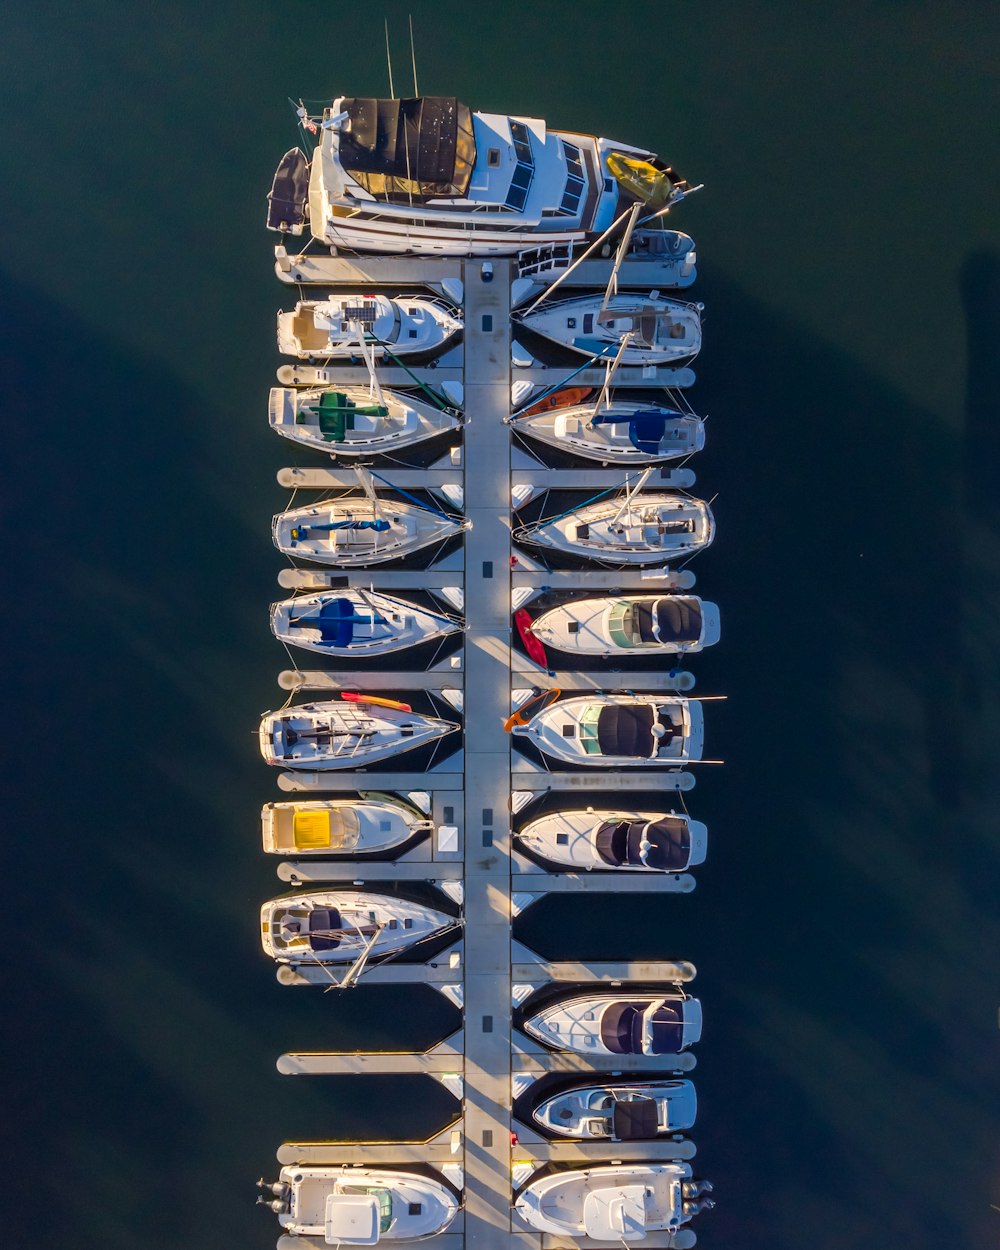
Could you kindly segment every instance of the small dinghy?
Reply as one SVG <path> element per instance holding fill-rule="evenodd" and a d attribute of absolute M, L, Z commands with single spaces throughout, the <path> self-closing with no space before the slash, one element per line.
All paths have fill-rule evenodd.
<path fill-rule="evenodd" d="M 281 601 L 271 606 L 271 630 L 277 638 L 291 645 L 342 658 L 378 657 L 441 638 L 461 630 L 460 621 L 422 608 L 406 600 L 376 590 L 347 590 L 304 595 Z"/>
<path fill-rule="evenodd" d="M 374 393 L 370 386 L 347 386 L 339 388 L 306 389 L 274 388 L 270 391 L 269 416 L 271 427 L 285 438 L 337 457 L 397 451 L 441 434 L 457 431 L 462 422 L 454 409 L 436 407 L 429 399 L 380 388 Z"/>
<path fill-rule="evenodd" d="M 385 500 L 351 495 L 278 514 L 272 521 L 273 544 L 286 555 L 347 568 L 378 564 L 408 556 L 430 545 L 443 542 L 461 532 L 465 524 L 461 519 L 436 510 L 405 501 Z"/>
<path fill-rule="evenodd" d="M 704 423 L 700 418 L 655 405 L 616 401 L 600 407 L 583 404 L 534 413 L 517 414 L 512 429 L 538 441 L 585 458 L 607 464 L 643 464 L 689 456 L 701 450 L 705 441 Z"/>
<path fill-rule="evenodd" d="M 546 1233 L 571 1238 L 585 1237 L 612 1243 L 643 1241 L 649 1233 L 675 1232 L 695 1215 L 715 1204 L 706 1196 L 712 1187 L 707 1183 L 694 1180 L 690 1164 L 681 1162 L 602 1166 L 553 1172 L 527 1184 L 515 1202 L 515 1212 L 530 1226 Z"/>
<path fill-rule="evenodd" d="M 382 295 L 340 294 L 321 300 L 299 300 L 293 311 L 277 313 L 278 348 L 281 353 L 302 359 L 350 357 L 364 354 L 363 345 L 378 359 L 390 352 L 397 357 L 438 351 L 462 329 L 462 320 L 443 302 L 423 296 L 392 298 Z"/>
<path fill-rule="evenodd" d="M 653 295 L 645 296 L 624 293 L 610 296 L 602 310 L 606 297 L 600 294 L 586 295 L 544 304 L 521 317 L 522 324 L 537 334 L 585 356 L 604 356 L 625 365 L 674 364 L 697 356 L 702 341 L 700 306 Z"/>
<path fill-rule="evenodd" d="M 707 851 L 707 827 L 684 814 L 637 811 L 597 810 L 591 808 L 550 813 L 530 822 L 516 836 L 521 847 L 539 859 L 559 869 L 609 871 L 682 872 L 703 862 Z"/>
<path fill-rule="evenodd" d="M 402 898 L 355 890 L 338 890 L 315 893 L 298 893 L 269 900 L 261 906 L 261 930 L 263 951 L 282 964 L 353 963 L 363 956 L 373 961 L 382 956 L 399 953 L 456 925 L 457 921 L 441 912 Z"/>
<path fill-rule="evenodd" d="M 349 698 L 345 695 L 341 700 L 302 704 L 265 714 L 260 724 L 259 739 L 261 754 L 267 763 L 284 768 L 320 771 L 364 767 L 435 741 L 461 728 L 457 723 L 415 713 L 405 704 L 373 696 L 355 695 Z"/>
<path fill-rule="evenodd" d="M 638 656 L 697 652 L 718 642 L 720 635 L 719 607 L 696 596 L 676 595 L 621 595 L 598 598 L 576 599 L 547 610 L 529 623 L 530 633 L 546 647 L 569 654 L 621 659 Z"/>
<path fill-rule="evenodd" d="M 532 1112 L 533 1119 L 544 1129 L 557 1135 L 576 1138 L 619 1141 L 648 1140 L 689 1129 L 695 1123 L 697 1108 L 695 1087 L 690 1080 L 659 1080 L 647 1082 L 622 1081 L 612 1085 L 592 1084 L 565 1090 L 541 1102 Z"/>
<path fill-rule="evenodd" d="M 302 149 L 294 148 L 285 153 L 276 170 L 268 197 L 267 228 L 296 236 L 301 235 L 309 214 L 308 203 L 309 161 Z"/>
<path fill-rule="evenodd" d="M 274 802 L 264 805 L 261 814 L 263 848 L 265 852 L 300 857 L 349 857 L 380 854 L 398 847 L 410 839 L 433 830 L 433 822 L 413 808 L 393 799 L 372 794 L 355 799 L 344 799 Z"/>
<path fill-rule="evenodd" d="M 704 733 L 702 704 L 684 697 L 595 693 L 553 701 L 532 716 L 532 700 L 513 715 L 510 732 L 531 742 L 543 755 L 579 766 L 605 768 L 674 766 L 701 758 Z"/>
<path fill-rule="evenodd" d="M 619 567 L 667 564 L 687 558 L 711 544 L 716 527 L 709 505 L 704 501 L 679 494 L 645 492 L 633 490 L 623 498 L 608 497 L 589 503 L 547 520 L 543 519 L 515 530 L 513 536 L 516 541 Z"/>
<path fill-rule="evenodd" d="M 643 1055 L 650 1056 L 675 1055 L 695 1044 L 701 1037 L 702 1015 L 700 1002 L 675 989 L 663 993 L 615 991 L 579 994 L 548 1004 L 524 1022 L 525 1032 L 552 1049 L 600 1056 Z"/>
<path fill-rule="evenodd" d="M 445 1184 L 421 1173 L 355 1166 L 327 1167 L 298 1164 L 282 1167 L 277 1183 L 257 1182 L 262 1192 L 257 1201 L 274 1211 L 285 1234 L 320 1239 L 327 1245 L 375 1245 L 382 1241 L 408 1241 L 434 1236 L 449 1227 L 459 1209 L 459 1201 Z"/>

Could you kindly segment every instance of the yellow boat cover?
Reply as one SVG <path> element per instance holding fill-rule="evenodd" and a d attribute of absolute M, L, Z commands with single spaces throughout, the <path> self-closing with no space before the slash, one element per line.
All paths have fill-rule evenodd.
<path fill-rule="evenodd" d="M 296 811 L 293 816 L 293 836 L 294 844 L 297 849 L 314 849 L 327 848 L 331 846 L 330 813 L 324 810 L 307 810 L 305 811 Z"/>
<path fill-rule="evenodd" d="M 674 192 L 674 185 L 667 173 L 658 169 L 649 162 L 630 157 L 622 153 L 613 152 L 607 156 L 607 167 L 623 189 L 650 208 L 657 209 L 665 207 L 670 201 Z"/>

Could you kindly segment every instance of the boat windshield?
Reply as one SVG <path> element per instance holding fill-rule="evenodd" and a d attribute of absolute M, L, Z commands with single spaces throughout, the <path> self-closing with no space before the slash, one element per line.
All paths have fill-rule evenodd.
<path fill-rule="evenodd" d="M 379 1222 L 379 1231 L 382 1235 L 389 1230 L 393 1221 L 393 1203 L 391 1191 L 381 1186 L 354 1184 L 347 1184 L 342 1187 L 343 1193 L 367 1196 L 375 1198 L 378 1202 Z"/>

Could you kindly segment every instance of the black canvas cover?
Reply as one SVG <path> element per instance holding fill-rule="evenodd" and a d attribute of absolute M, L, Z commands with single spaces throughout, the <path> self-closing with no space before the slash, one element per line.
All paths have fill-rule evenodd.
<path fill-rule="evenodd" d="M 608 1007 L 601 1018 L 601 1041 L 609 1051 L 615 1054 L 626 1054 L 635 1053 L 632 1048 L 635 1024 L 638 1019 L 641 1048 L 641 1014 L 636 1007 L 626 1003 L 615 1003 Z"/>
<path fill-rule="evenodd" d="M 339 931 L 343 927 L 339 911 L 334 908 L 317 908 L 309 912 L 308 925 L 310 946 L 315 951 L 326 951 L 336 949 L 341 942 Z"/>
<path fill-rule="evenodd" d="M 475 160 L 475 143 L 470 109 L 455 98 L 430 96 L 405 99 L 344 98 L 340 108 L 349 115 L 349 125 L 340 132 L 338 151 L 343 167 L 373 194 L 465 195 Z"/>
<path fill-rule="evenodd" d="M 646 1097 L 624 1101 L 616 1101 L 613 1108 L 612 1129 L 613 1137 L 618 1141 L 639 1140 L 648 1140 L 656 1137 L 658 1128 L 657 1105 L 654 1099 Z"/>
<path fill-rule="evenodd" d="M 696 642 L 701 635 L 702 625 L 702 615 L 700 605 L 692 600 L 675 597 L 666 597 L 658 601 L 655 608 L 658 628 L 661 640 L 688 643 Z"/>
<path fill-rule="evenodd" d="M 309 174 L 309 160 L 301 150 L 296 148 L 289 151 L 283 156 L 275 173 L 268 199 L 267 229 L 299 235 L 307 218 L 307 209 Z"/>
<path fill-rule="evenodd" d="M 677 817 L 667 817 L 640 827 L 634 825 L 630 830 L 627 857 L 630 864 L 644 862 L 651 868 L 663 871 L 677 871 L 686 867 L 690 856 L 690 835 L 687 821 Z M 642 840 L 649 844 L 643 862 L 640 847 Z"/>
<path fill-rule="evenodd" d="M 682 1047 L 682 1022 L 679 1006 L 663 1006 L 657 1009 L 652 1022 L 651 1054 L 672 1054 L 679 1053 Z M 636 1054 L 641 1048 L 641 1020 L 640 1023 L 640 1039 Z"/>
<path fill-rule="evenodd" d="M 653 742 L 651 734 L 654 717 L 654 709 L 648 705 L 632 706 L 615 704 L 601 708 L 597 725 L 598 742 L 602 754 L 648 758 L 652 756 Z"/>

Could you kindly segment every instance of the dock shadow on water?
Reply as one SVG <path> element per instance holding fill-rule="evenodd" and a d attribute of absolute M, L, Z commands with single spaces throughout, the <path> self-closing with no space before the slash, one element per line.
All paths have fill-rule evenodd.
<path fill-rule="evenodd" d="M 724 645 L 697 658 L 698 693 L 730 696 L 707 710 L 708 752 L 727 767 L 703 766 L 688 807 L 710 826 L 710 851 L 693 896 L 545 900 L 517 921 L 517 936 L 551 958 L 653 956 L 696 961 L 707 1022 L 696 1075 L 703 1112 L 694 1135 L 721 1202 L 698 1233 L 703 1244 L 757 1250 L 929 1250 L 942 1242 L 975 1250 L 995 1246 L 997 950 L 995 634 L 1000 605 L 1000 535 L 995 501 L 997 260 L 970 258 L 964 278 L 973 347 L 965 447 L 947 421 L 892 392 L 857 364 L 762 308 L 709 269 L 698 286 L 709 311 L 696 405 L 710 414 L 708 447 L 694 464 L 704 493 L 718 492 L 719 540 L 695 562 L 699 592 L 722 604 Z M 156 1249 L 202 1245 L 207 1221 L 234 1246 L 273 1246 L 274 1224 L 254 1210 L 252 1184 L 282 1139 L 428 1134 L 449 1117 L 444 1094 L 419 1107 L 413 1085 L 278 1077 L 273 1064 L 281 1050 L 345 1048 L 391 1036 L 394 1045 L 422 1045 L 452 1031 L 454 1015 L 431 991 L 365 988 L 332 994 L 279 988 L 257 942 L 257 905 L 282 889 L 258 849 L 258 805 L 276 795 L 253 734 L 285 658 L 266 633 L 266 607 L 274 589 L 267 488 L 281 454 L 259 411 L 223 389 L 211 406 L 151 362 L 121 352 L 31 290 L 4 282 L 3 397 L 10 462 L 4 493 L 12 550 L 7 635 L 8 922 L 21 934 L 15 976 L 19 1012 L 8 1055 L 24 1142 L 48 1164 L 31 1177 L 32 1199 L 7 1213 L 10 1245 Z M 268 378 L 258 369 L 243 393 L 263 397 Z M 239 482 L 227 447 L 239 435 Z"/>
<path fill-rule="evenodd" d="M 697 1069 L 699 1166 L 717 1182 L 718 1207 L 698 1231 L 704 1244 L 765 1250 L 883 1250 L 888 1245 L 924 1250 L 945 1243 L 982 1250 L 996 1246 L 998 1084 L 996 1074 L 1000 931 L 994 902 L 998 877 L 996 636 L 1000 605 L 1000 549 L 996 502 L 1000 397 L 995 360 L 1000 324 L 996 259 L 975 257 L 964 268 L 972 354 L 964 436 L 949 417 L 913 404 L 850 359 L 763 308 L 706 268 L 698 286 L 707 307 L 706 343 L 693 400 L 709 417 L 707 449 L 695 461 L 699 494 L 717 492 L 718 540 L 694 564 L 700 593 L 722 604 L 723 644 L 692 661 L 698 693 L 730 696 L 706 709 L 706 753 L 727 766 L 702 766 L 686 806 L 709 825 L 709 854 L 694 895 L 544 900 L 518 921 L 517 936 L 553 957 L 657 956 L 694 960 L 707 1021 Z"/>

